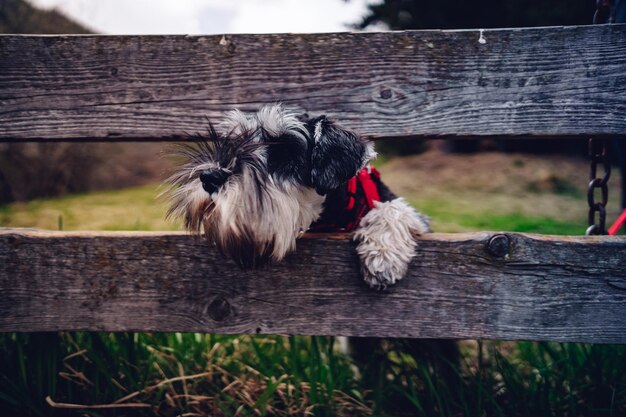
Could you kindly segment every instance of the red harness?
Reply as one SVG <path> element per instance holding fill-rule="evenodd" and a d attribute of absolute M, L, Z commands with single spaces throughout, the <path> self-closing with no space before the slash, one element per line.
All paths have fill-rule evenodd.
<path fill-rule="evenodd" d="M 373 176 L 380 180 L 380 173 L 371 165 L 357 172 L 357 175 L 348 180 L 347 186 L 347 190 L 349 197 L 345 208 L 346 212 L 354 209 L 358 199 L 357 189 L 360 185 L 363 193 L 359 202 L 353 221 L 348 224 L 344 229 L 346 231 L 352 231 L 358 226 L 361 220 L 368 212 L 374 208 L 374 201 L 380 201 L 379 191 L 372 177 Z"/>
<path fill-rule="evenodd" d="M 357 228 L 361 220 L 368 212 L 374 208 L 374 202 L 380 201 L 380 196 L 376 182 L 380 180 L 380 174 L 373 166 L 369 166 L 360 170 L 355 176 L 348 180 L 345 191 L 345 200 L 343 210 L 335 211 L 338 215 L 337 218 L 327 218 L 311 226 L 310 231 L 315 232 L 350 232 Z"/>

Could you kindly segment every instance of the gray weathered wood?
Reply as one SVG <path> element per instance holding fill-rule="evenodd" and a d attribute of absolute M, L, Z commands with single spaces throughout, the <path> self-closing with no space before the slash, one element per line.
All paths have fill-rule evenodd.
<path fill-rule="evenodd" d="M 488 246 L 493 233 L 433 234 L 423 238 L 408 277 L 382 293 L 369 289 L 361 282 L 353 246 L 345 235 L 310 235 L 299 241 L 298 252 L 281 264 L 254 271 L 243 271 L 219 256 L 203 241 L 181 234 L 113 232 L 50 232 L 9 229 L 0 231 L 0 331 L 42 331 L 75 330 L 120 331 L 124 330 L 379 336 L 411 337 L 523 339 L 626 343 L 626 237 L 559 237 L 508 233 Z"/>
<path fill-rule="evenodd" d="M 204 132 L 207 116 L 217 121 L 221 112 L 236 106 L 249 111 L 264 103 L 279 101 L 299 107 L 313 115 L 325 113 L 368 137 L 418 137 L 545 136 L 578 137 L 626 134 L 626 25 L 485 30 L 480 44 L 478 30 L 359 33 L 201 36 L 0 36 L 0 141 L 59 140 L 187 140 L 186 133 Z"/>

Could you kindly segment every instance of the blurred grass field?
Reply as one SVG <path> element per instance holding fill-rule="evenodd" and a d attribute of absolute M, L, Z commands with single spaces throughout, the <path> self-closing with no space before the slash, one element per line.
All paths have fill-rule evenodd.
<path fill-rule="evenodd" d="M 552 234 L 583 234 L 586 227 L 586 198 L 587 170 L 586 161 L 574 158 L 483 153 L 472 155 L 447 154 L 435 149 L 424 154 L 381 161 L 377 165 L 382 173 L 384 181 L 395 191 L 432 218 L 434 230 L 441 232 L 454 232 L 478 230 L 498 230 Z M 181 230 L 181 223 L 174 220 L 165 220 L 166 202 L 157 196 L 161 190 L 159 183 L 144 186 L 43 199 L 0 206 L 0 227 L 30 227 L 57 230 Z M 611 183 L 611 196 L 607 218 L 615 218 L 618 213 L 618 179 Z"/>
<path fill-rule="evenodd" d="M 166 204 L 155 197 L 159 194 L 159 186 L 153 184 L 118 190 L 69 195 L 61 197 L 45 199 L 40 199 L 0 206 L 0 225 L 16 227 L 32 227 L 53 230 L 175 230 L 179 227 L 175 222 L 165 221 Z"/>
<path fill-rule="evenodd" d="M 460 364 L 449 364 L 445 378 L 429 357 L 414 356 L 399 343 L 386 343 L 384 353 L 366 367 L 357 367 L 350 357 L 338 351 L 333 337 L 232 336 L 170 333 L 81 333 L 0 334 L 0 415 L 48 415 L 269 416 L 353 416 L 370 415 L 393 416 L 626 416 L 626 350 L 623 346 L 499 341 L 461 341 L 462 359 Z M 586 218 L 586 161 L 574 159 L 498 154 L 450 155 L 434 150 L 415 156 L 391 159 L 379 165 L 384 181 L 416 207 L 431 216 L 435 231 L 501 230 L 555 234 L 583 234 Z M 180 223 L 165 220 L 166 203 L 158 198 L 159 184 L 16 203 L 0 207 L 0 226 L 72 230 L 180 230 Z M 111 408 L 54 409 L 46 401 L 47 396 L 56 403 L 106 405 Z M 609 220 L 617 211 L 616 180 L 613 184 Z M 373 373 L 379 376 L 373 380 L 364 377 Z M 122 407 L 128 403 L 137 404 L 134 408 Z"/>
<path fill-rule="evenodd" d="M 155 197 L 159 194 L 159 184 L 152 184 L 143 186 L 111 191 L 106 191 L 71 195 L 62 197 L 36 200 L 0 206 L 0 227 L 29 227 L 53 230 L 132 230 L 155 231 L 181 230 L 182 226 L 178 220 L 166 220 L 164 216 L 168 205 L 162 200 Z M 551 234 L 580 234 L 584 227 L 584 219 L 558 220 L 552 210 L 545 216 L 523 214 L 510 208 L 500 209 L 495 212 L 489 210 L 489 205 L 496 202 L 502 197 L 494 196 L 490 199 L 483 196 L 461 195 L 448 196 L 441 193 L 427 198 L 407 196 L 407 200 L 414 206 L 431 217 L 435 231 L 454 232 L 477 230 L 502 230 Z M 454 203 L 449 202 L 454 197 Z"/>

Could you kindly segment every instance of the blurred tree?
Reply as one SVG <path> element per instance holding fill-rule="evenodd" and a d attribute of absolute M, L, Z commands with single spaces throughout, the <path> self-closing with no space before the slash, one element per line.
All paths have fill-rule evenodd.
<path fill-rule="evenodd" d="M 80 147 L 59 143 L 44 144 L 34 143 L 26 144 L 6 143 L 0 145 L 0 203 L 63 193 L 68 191 L 85 189 L 91 171 L 90 166 L 99 159 L 97 153 L 89 153 L 84 146 Z M 65 33 L 86 34 L 91 32 L 54 10 L 47 11 L 38 9 L 23 0 L 0 0 L 0 33 L 29 34 L 60 34 Z M 82 179 L 80 182 L 72 183 L 70 177 Z M 78 174 L 77 170 L 85 170 Z"/>
<path fill-rule="evenodd" d="M 368 13 L 356 27 L 363 29 L 378 23 L 382 23 L 392 30 L 419 29 L 452 29 L 475 28 L 518 27 L 563 25 L 575 25 L 590 24 L 596 6 L 593 0 L 578 1 L 564 0 L 554 0 L 550 1 L 540 0 L 482 0 L 476 1 L 450 0 L 439 2 L 420 0 L 383 0 L 382 3 L 373 4 L 368 6 Z"/>
<path fill-rule="evenodd" d="M 80 192 L 98 189 L 107 189 L 140 184 L 160 180 L 167 162 L 158 157 L 163 144 L 145 143 L 140 145 L 131 143 L 0 143 L 0 204 L 16 200 L 26 200 L 40 197 L 60 195 L 70 192 Z M 0 0 L 0 33 L 27 34 L 88 34 L 92 32 L 55 10 L 41 10 L 22 0 Z"/>
<path fill-rule="evenodd" d="M 24 0 L 0 0 L 0 33 L 31 34 L 87 34 L 92 32 L 55 10 L 41 10 L 32 6 Z"/>

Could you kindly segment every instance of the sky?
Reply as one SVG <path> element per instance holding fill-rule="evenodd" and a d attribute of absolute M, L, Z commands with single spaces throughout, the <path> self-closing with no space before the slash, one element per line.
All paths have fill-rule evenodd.
<path fill-rule="evenodd" d="M 96 32 L 106 34 L 202 34 L 312 32 L 333 32 L 350 30 L 346 25 L 358 22 L 366 12 L 366 4 L 380 2 L 375 0 L 184 0 L 28 0 L 33 5 L 46 9 L 55 8 Z"/>

